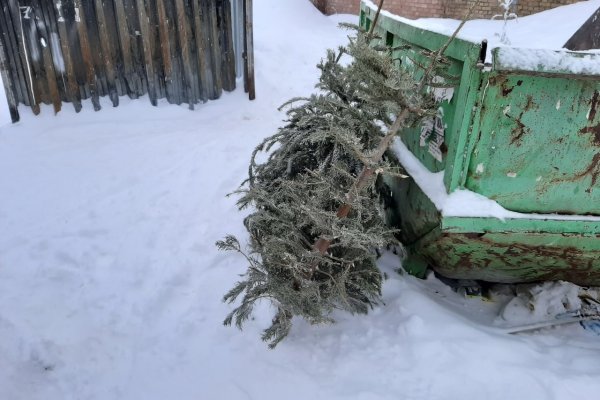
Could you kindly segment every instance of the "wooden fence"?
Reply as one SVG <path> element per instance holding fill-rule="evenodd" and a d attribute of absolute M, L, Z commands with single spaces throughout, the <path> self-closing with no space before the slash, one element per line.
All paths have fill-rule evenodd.
<path fill-rule="evenodd" d="M 95 111 L 100 109 L 99 97 L 108 96 L 116 107 L 120 96 L 136 98 L 147 94 L 152 104 L 156 105 L 157 99 L 166 98 L 168 102 L 178 104 L 187 103 L 192 110 L 195 104 L 220 97 L 223 90 L 230 91 L 235 89 L 236 79 L 232 16 L 230 0 L 3 0 L 0 12 L 0 67 L 13 122 L 19 121 L 18 104 L 30 106 L 35 114 L 40 113 L 40 103 L 52 104 L 55 112 L 60 112 L 63 102 L 71 102 L 78 113 L 82 107 L 82 100 L 90 99 Z M 250 77 L 247 59 L 252 61 L 252 47 L 244 46 L 245 87 L 253 90 L 253 69 Z M 245 44 L 251 27 L 251 0 L 243 0 Z"/>

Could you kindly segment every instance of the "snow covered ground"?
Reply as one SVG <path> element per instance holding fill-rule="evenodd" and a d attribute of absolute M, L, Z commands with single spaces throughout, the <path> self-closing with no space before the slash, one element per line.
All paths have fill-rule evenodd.
<path fill-rule="evenodd" d="M 433 279 L 422 281 L 394 273 L 400 260 L 387 253 L 379 263 L 389 276 L 384 287 L 385 304 L 366 316 L 338 315 L 338 324 L 314 328 L 297 320 L 290 337 L 271 352 L 257 337 L 268 323 L 272 310 L 265 304 L 243 332 L 220 325 L 229 308 L 220 299 L 245 269 L 244 261 L 234 255 L 217 252 L 214 243 L 228 232 L 246 238 L 234 198 L 225 198 L 245 177 L 248 159 L 255 143 L 278 128 L 284 115 L 275 108 L 290 97 L 309 94 L 318 76 L 315 66 L 325 49 L 344 42 L 346 32 L 335 29 L 336 21 L 355 17 L 323 17 L 305 0 L 255 0 L 257 100 L 249 103 L 241 89 L 192 112 L 183 107 L 122 99 L 122 105 L 114 110 L 106 101 L 102 111 L 94 114 L 90 103 L 79 116 L 67 106 L 56 118 L 47 106 L 37 118 L 21 107 L 22 123 L 0 127 L 0 400 L 158 399 L 362 399 L 554 399 L 593 398 L 600 390 L 600 342 L 597 336 L 575 333 L 577 326 L 509 337 L 450 310 L 441 299 L 457 300 L 456 295 Z"/>

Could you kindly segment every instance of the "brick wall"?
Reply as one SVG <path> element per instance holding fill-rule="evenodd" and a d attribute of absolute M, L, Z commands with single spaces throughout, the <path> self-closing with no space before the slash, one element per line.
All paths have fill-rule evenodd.
<path fill-rule="evenodd" d="M 514 11 L 519 16 L 525 16 L 542 11 L 564 5 L 575 3 L 581 0 L 518 0 L 514 7 Z M 494 15 L 503 14 L 503 10 L 498 4 L 498 0 L 481 0 L 475 7 L 472 18 L 481 18 L 486 19 L 490 18 Z M 445 17 L 459 19 L 463 18 L 466 14 L 471 3 L 469 0 L 439 0 L 444 3 L 445 11 Z M 396 13 L 402 13 L 401 9 L 389 11 Z M 426 15 L 416 15 L 409 18 L 421 17 Z M 418 2 L 423 0 L 414 0 Z"/>
<path fill-rule="evenodd" d="M 414 16 L 443 17 L 447 16 L 446 15 L 445 7 L 444 3 L 448 0 L 386 0 L 384 3 L 384 9 L 396 14 L 407 16 L 410 18 L 414 18 Z M 378 0 L 374 2 L 378 4 Z"/>
<path fill-rule="evenodd" d="M 311 0 L 319 10 L 328 15 L 339 13 L 359 14 L 360 5 L 360 0 Z"/>
<path fill-rule="evenodd" d="M 384 5 L 384 9 L 396 14 L 410 18 L 429 17 L 443 17 L 460 19 L 465 15 L 472 0 L 385 0 Z M 524 16 L 563 5 L 575 3 L 580 0 L 517 0 L 518 2 L 515 7 L 516 13 L 520 16 Z M 311 0 L 321 11 L 328 15 L 336 13 L 349 13 L 358 14 L 360 5 L 360 0 Z M 480 0 L 479 4 L 475 8 L 472 18 L 490 18 L 496 14 L 501 14 L 502 10 L 499 6 L 497 0 Z M 378 0 L 373 0 L 374 3 L 378 4 Z"/>

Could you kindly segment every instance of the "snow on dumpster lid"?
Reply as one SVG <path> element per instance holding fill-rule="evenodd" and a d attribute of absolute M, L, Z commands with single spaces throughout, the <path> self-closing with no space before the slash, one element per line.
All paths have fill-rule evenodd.
<path fill-rule="evenodd" d="M 527 49 L 543 49 L 560 50 L 566 42 L 586 21 L 600 6 L 600 0 L 590 0 L 559 7 L 513 20 L 507 21 L 505 29 L 509 44 L 502 44 L 500 40 L 504 27 L 504 20 L 477 19 L 468 21 L 456 37 L 470 42 L 479 43 L 486 38 L 488 42 L 488 52 L 499 47 L 505 48 L 507 47 Z M 415 27 L 450 36 L 458 26 L 460 21 L 452 19 L 438 18 L 422 18 L 413 20 L 395 15 L 385 11 L 381 15 Z M 362 0 L 366 7 L 377 10 L 375 2 L 368 0 Z M 573 68 L 582 68 L 585 61 L 580 63 Z M 561 54 L 550 56 L 550 61 Z M 497 12 L 500 14 L 500 7 Z"/>
<path fill-rule="evenodd" d="M 494 69 L 505 71 L 517 71 L 532 72 L 544 74 L 569 74 L 591 76 L 600 76 L 600 53 L 582 53 L 559 50 L 514 48 L 508 47 L 499 47 L 493 50 Z"/>

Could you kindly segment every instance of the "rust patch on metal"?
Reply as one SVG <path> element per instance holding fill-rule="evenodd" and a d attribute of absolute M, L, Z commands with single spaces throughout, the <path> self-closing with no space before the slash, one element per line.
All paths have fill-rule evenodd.
<path fill-rule="evenodd" d="M 600 146 L 600 123 L 596 124 L 598 125 L 587 127 L 585 127 L 580 130 L 579 133 L 584 134 L 591 134 L 593 143 L 597 146 Z"/>
<path fill-rule="evenodd" d="M 520 117 L 521 119 L 522 113 L 520 116 L 516 118 L 512 118 L 513 120 L 517 125 L 516 127 L 512 129 L 511 134 L 512 138 L 510 143 L 511 145 L 517 143 L 517 145 L 520 145 L 520 142 L 522 138 L 526 132 L 527 129 L 525 125 L 521 122 Z"/>
<path fill-rule="evenodd" d="M 527 98 L 527 102 L 524 108 L 524 111 L 528 111 L 529 110 L 535 105 L 533 101 L 533 97 L 530 95 L 528 95 Z"/>
<path fill-rule="evenodd" d="M 485 234 L 475 233 L 450 234 L 446 233 L 437 239 L 435 243 L 429 245 L 427 250 L 442 255 L 455 254 L 456 260 L 449 264 L 447 258 L 441 265 L 435 262 L 431 263 L 435 270 L 447 277 L 455 278 L 478 279 L 493 282 L 529 282 L 545 280 L 567 280 L 580 285 L 600 284 L 600 253 L 587 251 L 571 246 L 528 245 L 521 243 L 500 243 L 486 238 Z M 487 254 L 468 252 L 468 246 L 474 242 L 479 242 L 485 244 Z M 581 235 L 573 234 L 563 234 L 563 236 L 576 237 Z M 540 264 L 540 260 L 546 260 L 548 263 Z M 430 253 L 427 258 L 431 260 Z"/>
<path fill-rule="evenodd" d="M 506 97 L 514 90 L 516 86 L 520 86 L 523 84 L 523 80 L 518 80 L 515 86 L 509 86 L 508 82 L 508 78 L 503 76 L 500 82 L 499 82 L 501 90 L 502 96 Z M 495 81 L 491 81 L 491 83 L 495 84 L 497 82 Z"/>
<path fill-rule="evenodd" d="M 593 121 L 596 115 L 597 109 L 599 102 L 599 92 L 595 90 L 590 103 L 590 110 L 588 118 L 589 121 Z"/>
<path fill-rule="evenodd" d="M 535 104 L 531 95 L 527 95 L 527 102 L 524 107 L 521 113 L 516 118 L 506 114 L 507 117 L 514 121 L 517 126 L 512 129 L 511 134 L 511 139 L 510 143 L 511 145 L 515 144 L 519 146 L 523 136 L 530 131 L 526 126 L 526 125 L 522 123 L 521 119 L 526 112 L 533 108 Z"/>
<path fill-rule="evenodd" d="M 592 189 L 596 184 L 598 176 L 600 172 L 600 153 L 594 154 L 594 156 L 592 161 L 589 166 L 581 175 L 577 177 L 581 178 L 587 175 L 591 175 L 592 180 L 590 187 L 585 192 L 590 193 Z"/>
<path fill-rule="evenodd" d="M 587 168 L 582 172 L 575 175 L 569 178 L 558 178 L 551 181 L 552 183 L 561 182 L 574 182 L 582 179 L 589 175 L 591 176 L 591 183 L 589 187 L 586 191 L 587 193 L 591 193 L 592 189 L 596 185 L 598 177 L 600 174 L 600 153 L 596 153 L 591 162 Z"/>
<path fill-rule="evenodd" d="M 473 232 L 468 232 L 461 235 L 469 239 L 479 240 L 481 238 L 485 235 L 485 233 Z"/>
<path fill-rule="evenodd" d="M 514 89 L 514 87 L 506 87 L 503 83 L 502 90 L 502 95 L 505 97 L 509 95 Z"/>
<path fill-rule="evenodd" d="M 503 97 L 506 97 L 513 91 L 514 87 L 508 85 L 508 78 L 505 76 L 499 76 L 497 81 L 492 82 L 493 84 L 497 84 L 500 86 L 501 92 Z"/>

